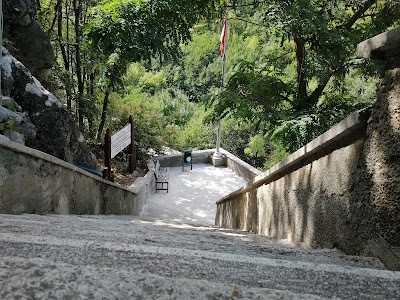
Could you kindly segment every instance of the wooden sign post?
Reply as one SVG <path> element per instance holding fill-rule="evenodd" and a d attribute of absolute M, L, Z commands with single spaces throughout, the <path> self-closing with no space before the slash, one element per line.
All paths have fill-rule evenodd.
<path fill-rule="evenodd" d="M 129 122 L 131 125 L 131 143 L 129 147 L 129 172 L 132 173 L 136 170 L 137 164 L 136 166 L 137 161 L 135 147 L 135 142 L 134 144 L 135 139 L 134 122 L 132 116 L 129 116 Z"/>
<path fill-rule="evenodd" d="M 105 164 L 105 169 L 103 172 L 103 178 L 112 181 L 111 170 L 111 132 L 108 128 L 105 135 L 105 161 L 104 166 Z"/>
<path fill-rule="evenodd" d="M 129 124 L 127 125 L 119 131 L 112 135 L 108 128 L 105 137 L 105 169 L 102 177 L 112 181 L 111 160 L 113 158 L 120 152 L 128 146 L 129 146 L 129 172 L 133 173 L 136 169 L 136 154 L 134 140 L 134 124 L 132 116 L 129 116 Z"/>

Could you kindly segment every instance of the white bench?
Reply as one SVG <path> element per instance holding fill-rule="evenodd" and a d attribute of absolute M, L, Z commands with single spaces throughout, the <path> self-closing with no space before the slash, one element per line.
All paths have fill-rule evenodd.
<path fill-rule="evenodd" d="M 167 167 L 160 167 L 160 164 L 158 160 L 154 160 L 155 168 L 155 174 L 156 184 L 155 189 L 157 193 L 157 190 L 166 190 L 168 194 L 169 168 Z"/>

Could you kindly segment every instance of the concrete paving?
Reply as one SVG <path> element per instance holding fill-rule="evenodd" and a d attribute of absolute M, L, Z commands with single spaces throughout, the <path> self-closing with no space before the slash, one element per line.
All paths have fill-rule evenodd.
<path fill-rule="evenodd" d="M 162 220 L 170 222 L 191 224 L 194 225 L 214 225 L 215 221 L 216 207 L 216 201 L 220 199 L 224 196 L 238 189 L 247 182 L 228 168 L 224 167 L 214 167 L 209 164 L 194 164 L 192 170 L 186 165 L 183 172 L 181 167 L 173 167 L 169 168 L 170 179 L 169 182 L 169 191 L 159 191 L 150 195 L 140 215 L 141 219 L 145 220 Z"/>
<path fill-rule="evenodd" d="M 400 299 L 400 272 L 387 271 L 377 259 L 344 255 L 336 250 L 306 250 L 249 233 L 220 229 L 212 226 L 215 212 L 215 201 L 244 183 L 228 169 L 195 165 L 193 171 L 171 168 L 170 192 L 160 191 L 156 194 L 152 194 L 141 216 L 13 215 L 0 215 L 0 299 L 208 299 Z"/>
<path fill-rule="evenodd" d="M 125 216 L 0 215 L 0 299 L 333 299 L 400 299 L 400 273 L 384 270 L 379 262 L 373 259 L 346 256 L 335 250 L 304 250 L 277 243 L 267 238 L 248 233 L 222 230 L 216 228 L 143 221 Z"/>

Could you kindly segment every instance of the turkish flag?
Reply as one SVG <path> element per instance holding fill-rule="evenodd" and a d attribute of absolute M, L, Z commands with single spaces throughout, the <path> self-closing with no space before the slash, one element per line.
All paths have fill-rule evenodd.
<path fill-rule="evenodd" d="M 219 52 L 222 57 L 224 55 L 225 47 L 226 34 L 227 24 L 227 20 L 225 17 L 224 22 L 223 28 L 222 30 L 220 40 L 220 47 Z"/>

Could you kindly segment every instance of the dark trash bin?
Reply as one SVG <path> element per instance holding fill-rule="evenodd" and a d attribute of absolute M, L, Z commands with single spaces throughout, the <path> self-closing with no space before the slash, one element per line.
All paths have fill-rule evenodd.
<path fill-rule="evenodd" d="M 182 171 L 184 171 L 184 166 L 186 165 L 190 165 L 192 171 L 192 150 L 186 150 L 183 152 L 182 165 Z"/>

